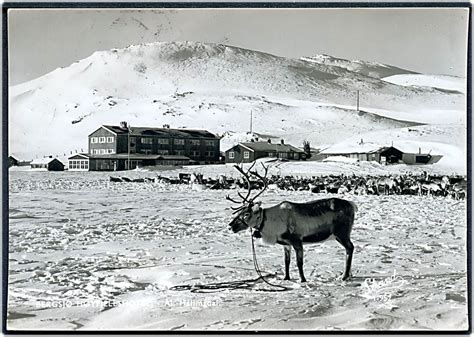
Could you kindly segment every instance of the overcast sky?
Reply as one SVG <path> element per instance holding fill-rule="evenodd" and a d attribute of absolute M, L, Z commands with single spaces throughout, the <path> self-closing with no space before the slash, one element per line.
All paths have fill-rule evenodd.
<path fill-rule="evenodd" d="M 418 72 L 466 76 L 467 25 L 468 13 L 467 9 L 442 8 L 426 9 L 204 9 L 182 10 L 31 10 L 9 10 L 9 20 L 10 84 L 17 84 L 40 76 L 58 67 L 66 66 L 99 50 L 125 47 L 132 44 L 157 41 L 193 41 L 222 43 L 272 53 L 280 56 L 295 57 L 327 54 L 338 57 L 386 63 Z"/>

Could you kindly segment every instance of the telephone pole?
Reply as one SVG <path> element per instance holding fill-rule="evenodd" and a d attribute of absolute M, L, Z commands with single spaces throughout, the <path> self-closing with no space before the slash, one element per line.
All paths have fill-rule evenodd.
<path fill-rule="evenodd" d="M 250 114 L 250 134 L 252 134 L 252 122 L 253 116 L 253 112 L 251 109 Z"/>
<path fill-rule="evenodd" d="M 127 170 L 130 170 L 130 137 L 131 129 L 129 124 L 127 122 L 128 138 L 128 148 L 127 165 Z"/>
<path fill-rule="evenodd" d="M 357 90 L 357 111 L 359 111 L 359 90 Z"/>

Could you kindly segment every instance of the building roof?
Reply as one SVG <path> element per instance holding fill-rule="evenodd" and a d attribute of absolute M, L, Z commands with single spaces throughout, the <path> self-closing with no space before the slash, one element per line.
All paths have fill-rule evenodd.
<path fill-rule="evenodd" d="M 165 137 L 188 138 L 208 138 L 219 139 L 219 137 L 213 134 L 206 130 L 194 129 L 177 129 L 165 128 L 143 127 L 136 127 L 132 126 L 130 135 L 137 136 L 160 136 Z M 128 129 L 119 126 L 107 125 L 101 126 L 117 134 L 128 134 Z"/>
<path fill-rule="evenodd" d="M 88 159 L 89 157 L 89 155 L 85 153 L 77 153 L 73 155 L 72 154 L 69 158 L 68 156 L 68 160 L 75 159 L 79 158 L 77 157 L 84 159 Z"/>
<path fill-rule="evenodd" d="M 60 163 L 64 165 L 58 158 L 52 158 L 46 157 L 48 158 L 33 159 L 35 160 L 31 161 L 30 165 L 46 165 L 55 160 L 60 162 Z"/>
<path fill-rule="evenodd" d="M 304 153 L 304 151 L 293 146 L 289 144 L 273 143 L 271 143 L 264 141 L 260 142 L 248 142 L 238 144 L 248 148 L 253 151 L 262 152 L 289 152 Z"/>
<path fill-rule="evenodd" d="M 363 143 L 353 143 L 349 144 L 347 143 L 337 144 L 330 147 L 321 151 L 320 154 L 345 154 L 368 153 L 374 153 L 385 147 L 379 144 L 367 142 Z"/>

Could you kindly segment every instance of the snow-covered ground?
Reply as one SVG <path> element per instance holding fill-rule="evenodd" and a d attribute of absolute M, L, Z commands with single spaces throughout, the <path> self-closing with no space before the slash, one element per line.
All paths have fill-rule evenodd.
<path fill-rule="evenodd" d="M 229 191 L 208 191 L 197 185 L 167 185 L 156 183 L 109 183 L 109 175 L 138 177 L 198 172 L 208 177 L 238 176 L 231 165 L 206 165 L 168 171 L 136 170 L 132 172 L 41 172 L 22 167 L 10 169 L 8 328 L 15 329 L 211 329 L 243 330 L 274 329 L 463 329 L 467 328 L 466 279 L 466 202 L 415 196 L 343 196 L 359 205 L 352 238 L 356 247 L 352 281 L 340 281 L 345 252 L 335 241 L 305 247 L 306 284 L 297 283 L 294 261 L 292 282 L 282 281 L 283 249 L 256 244 L 261 269 L 279 274 L 270 281 L 290 287 L 290 291 L 278 293 L 261 291 L 265 284 L 253 284 L 251 288 L 205 293 L 172 290 L 172 286 L 255 279 L 249 233 L 233 234 L 226 228 L 233 215 L 225 196 Z M 466 174 L 466 109 L 464 79 L 418 74 L 389 65 L 340 59 L 325 55 L 293 59 L 230 46 L 192 42 L 159 42 L 100 52 L 34 80 L 9 88 L 9 153 L 25 161 L 47 155 L 67 157 L 70 153 L 87 151 L 87 136 L 103 124 L 116 124 L 124 120 L 136 126 L 204 128 L 221 136 L 221 151 L 254 137 L 300 146 L 307 139 L 313 148 L 348 150 L 358 146 L 358 142 L 394 146 L 405 152 L 421 152 L 444 155 L 437 164 L 421 166 L 394 165 L 384 166 L 371 162 L 332 161 L 324 162 L 270 162 L 270 174 L 310 176 L 336 174 L 378 175 L 407 173 Z M 261 197 L 266 206 L 283 200 L 306 201 L 325 196 L 308 193 L 270 190 Z M 357 93 L 360 93 L 360 112 L 355 109 Z M 253 134 L 247 133 L 252 112 Z M 45 130 L 53 132 L 55 137 L 45 137 Z"/>
<path fill-rule="evenodd" d="M 383 80 L 393 84 L 408 86 L 428 87 L 446 90 L 456 91 L 465 93 L 466 91 L 467 82 L 465 78 L 443 75 L 408 74 L 398 74 L 396 75 L 388 76 L 383 78 Z"/>
<path fill-rule="evenodd" d="M 352 279 L 346 283 L 340 280 L 344 264 L 344 249 L 334 241 L 305 246 L 305 267 L 308 283 L 298 283 L 295 261 L 291 265 L 292 281 L 283 281 L 283 248 L 258 242 L 256 246 L 259 264 L 264 271 L 278 273 L 269 281 L 288 286 L 291 290 L 281 293 L 258 291 L 269 287 L 262 283 L 254 284 L 251 288 L 204 293 L 172 290 L 172 286 L 252 279 L 256 277 L 253 267 L 249 232 L 234 234 L 226 227 L 233 215 L 224 196 L 231 191 L 195 191 L 186 185 L 169 186 L 151 183 L 109 183 L 109 172 L 37 172 L 12 170 L 10 174 L 10 205 L 8 329 L 87 329 L 180 330 L 193 329 L 228 330 L 306 329 L 310 330 L 409 329 L 435 330 L 467 329 L 466 218 L 466 202 L 440 197 L 394 196 L 343 196 L 357 203 L 358 209 L 352 236 L 355 247 Z M 283 200 L 302 201 L 325 197 L 307 192 L 270 191 L 261 196 L 265 207 Z M 155 176 L 157 172 L 139 170 L 122 174 L 131 177 Z M 350 163 L 318 163 L 322 165 L 354 165 Z"/>

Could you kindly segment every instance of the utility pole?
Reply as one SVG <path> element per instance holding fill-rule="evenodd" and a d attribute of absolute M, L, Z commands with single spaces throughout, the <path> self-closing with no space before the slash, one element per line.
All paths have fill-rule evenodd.
<path fill-rule="evenodd" d="M 357 90 L 357 111 L 359 111 L 359 90 Z"/>
<path fill-rule="evenodd" d="M 127 165 L 127 169 L 130 170 L 130 135 L 131 129 L 129 124 L 127 122 L 128 136 L 128 154 Z"/>
<path fill-rule="evenodd" d="M 252 134 L 252 122 L 253 116 L 253 112 L 251 109 L 250 114 L 250 134 Z"/>

